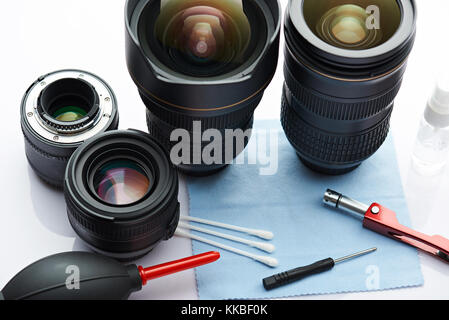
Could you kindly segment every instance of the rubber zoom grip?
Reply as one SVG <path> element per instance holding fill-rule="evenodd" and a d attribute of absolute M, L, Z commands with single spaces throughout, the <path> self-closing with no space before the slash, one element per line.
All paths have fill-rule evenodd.
<path fill-rule="evenodd" d="M 329 257 L 328 259 L 322 260 L 308 266 L 302 267 L 285 272 L 263 279 L 263 284 L 266 290 L 270 290 L 275 289 L 280 287 L 303 279 L 309 276 L 325 272 L 331 270 L 335 265 L 335 261 Z"/>
<path fill-rule="evenodd" d="M 398 93 L 401 87 L 402 79 L 385 92 L 373 97 L 367 97 L 364 99 L 348 99 L 332 97 L 318 92 L 301 84 L 292 74 L 289 68 L 285 66 L 284 70 L 287 87 L 298 101 L 300 105 L 296 106 L 306 109 L 320 117 L 337 120 L 344 121 L 367 119 L 385 111 L 391 105 Z"/>

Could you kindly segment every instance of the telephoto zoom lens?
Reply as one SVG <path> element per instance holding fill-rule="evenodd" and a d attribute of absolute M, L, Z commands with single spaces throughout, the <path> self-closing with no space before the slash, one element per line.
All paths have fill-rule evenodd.
<path fill-rule="evenodd" d="M 406 62 L 414 44 L 416 17 L 416 6 L 414 0 L 375 0 L 371 1 L 355 0 L 290 0 L 285 21 L 286 48 L 285 53 L 285 81 L 282 105 L 282 124 L 288 138 L 303 162 L 313 170 L 327 174 L 344 174 L 356 168 L 379 149 L 388 135 L 394 100 L 399 91 L 406 67 Z"/>
<path fill-rule="evenodd" d="M 147 108 L 147 122 L 150 133 L 171 150 L 172 162 L 185 172 L 194 175 L 205 175 L 210 174 L 226 166 L 245 148 L 251 135 L 254 111 L 261 101 L 264 91 L 271 81 L 277 67 L 281 18 L 280 4 L 276 0 L 128 0 L 126 6 L 127 42 L 127 62 L 129 71 Z M 235 138 L 243 132 L 243 138 Z"/>
<path fill-rule="evenodd" d="M 114 93 L 107 83 L 95 75 L 85 71 L 75 70 L 64 70 L 51 73 L 41 77 L 31 85 L 26 92 L 21 104 L 21 125 L 25 140 L 25 151 L 29 163 L 39 177 L 54 187 L 62 188 L 67 164 L 71 155 L 84 141 L 100 133 L 117 128 L 119 119 L 116 99 Z"/>
<path fill-rule="evenodd" d="M 113 131 L 101 134 L 87 141 L 74 153 L 67 167 L 64 190 L 69 220 L 76 233 L 93 250 L 107 256 L 120 260 L 133 260 L 143 256 L 152 250 L 160 241 L 171 239 L 178 225 L 180 209 L 178 198 L 178 174 L 170 160 L 167 151 L 156 141 L 146 133 L 132 130 L 127 131 Z"/>

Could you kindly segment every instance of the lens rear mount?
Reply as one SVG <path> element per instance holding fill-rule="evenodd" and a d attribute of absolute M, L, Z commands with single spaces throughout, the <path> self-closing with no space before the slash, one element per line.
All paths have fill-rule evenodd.
<path fill-rule="evenodd" d="M 89 83 L 81 78 L 64 78 L 48 84 L 42 91 L 39 96 L 37 102 L 37 111 L 43 122 L 53 130 L 64 133 L 76 132 L 91 123 L 95 122 L 99 115 L 100 111 L 100 98 L 95 88 Z"/>
<path fill-rule="evenodd" d="M 22 111 L 25 123 L 40 139 L 44 139 L 50 143 L 67 144 L 79 144 L 101 132 L 106 131 L 113 122 L 117 123 L 117 102 L 114 93 L 107 83 L 96 75 L 80 70 L 61 70 L 41 77 L 28 89 L 22 103 Z M 64 101 L 64 97 L 79 97 L 84 104 L 85 113 L 80 120 L 70 121 L 58 121 L 51 111 L 56 110 L 58 101 Z M 70 104 L 70 100 L 67 100 L 69 105 L 60 105 L 66 107 L 81 107 Z"/>
<path fill-rule="evenodd" d="M 66 166 L 72 153 L 85 141 L 103 132 L 117 129 L 119 120 L 117 101 L 114 92 L 106 82 L 94 74 L 79 70 L 61 70 L 42 76 L 32 84 L 26 92 L 22 101 L 21 110 L 21 125 L 25 140 L 26 155 L 29 163 L 38 176 L 51 185 L 62 189 Z"/>
<path fill-rule="evenodd" d="M 65 181 L 65 195 L 69 220 L 79 237 L 95 251 L 120 260 L 129 260 L 136 259 L 148 253 L 161 241 L 172 237 L 179 221 L 178 182 L 177 172 L 171 164 L 168 154 L 163 147 L 147 134 L 137 131 L 130 130 L 109 132 L 98 136 L 84 144 L 76 151 L 68 164 Z"/>

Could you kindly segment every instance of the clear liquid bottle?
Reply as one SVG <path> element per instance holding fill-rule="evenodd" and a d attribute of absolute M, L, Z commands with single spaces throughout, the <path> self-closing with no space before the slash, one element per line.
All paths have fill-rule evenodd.
<path fill-rule="evenodd" d="M 434 91 L 432 96 L 429 100 L 421 123 L 414 149 L 413 156 L 413 165 L 417 172 L 423 175 L 436 175 L 442 172 L 446 165 L 449 159 L 449 83 L 448 79 L 441 79 L 438 83 Z"/>

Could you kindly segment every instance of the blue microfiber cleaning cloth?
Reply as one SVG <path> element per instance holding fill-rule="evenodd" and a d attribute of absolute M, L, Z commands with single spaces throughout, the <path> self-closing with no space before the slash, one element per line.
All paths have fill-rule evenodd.
<path fill-rule="evenodd" d="M 254 299 L 287 297 L 292 296 L 381 290 L 423 285 L 423 281 L 417 250 L 399 242 L 389 239 L 363 228 L 360 220 L 337 210 L 325 207 L 322 203 L 322 197 L 327 188 L 331 188 L 368 204 L 378 202 L 395 211 L 401 223 L 410 227 L 410 220 L 400 178 L 393 141 L 391 136 L 377 153 L 356 170 L 343 176 L 326 176 L 312 172 L 301 163 L 282 131 L 278 122 L 266 121 L 255 124 L 258 129 L 276 129 L 278 137 L 278 169 L 275 175 L 260 175 L 263 165 L 234 165 L 215 175 L 203 178 L 188 178 L 188 188 L 190 195 L 190 212 L 191 216 L 252 228 L 273 231 L 275 236 L 272 242 L 277 248 L 273 255 L 281 262 L 278 268 L 273 269 L 250 259 L 223 251 L 221 260 L 215 264 L 197 269 L 196 274 L 200 299 Z M 372 247 L 378 247 L 378 252 L 337 265 L 333 270 L 269 292 L 263 288 L 262 278 L 330 257 L 334 259 Z M 198 235 L 260 255 L 265 253 L 249 247 L 198 233 Z M 194 254 L 212 250 L 211 246 L 193 241 Z M 258 241 L 250 236 L 208 227 L 208 228 Z M 252 136 L 254 141 L 258 140 L 260 134 Z"/>

